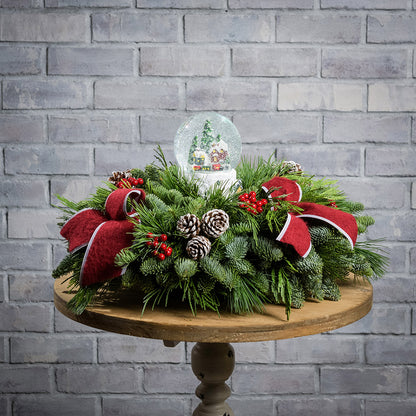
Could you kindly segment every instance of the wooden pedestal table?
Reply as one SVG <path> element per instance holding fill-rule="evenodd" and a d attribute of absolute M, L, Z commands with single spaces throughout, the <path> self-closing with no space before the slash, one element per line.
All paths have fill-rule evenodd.
<path fill-rule="evenodd" d="M 136 296 L 130 294 L 122 295 L 116 299 L 106 299 L 88 308 L 80 315 L 75 315 L 67 309 L 66 304 L 74 294 L 67 290 L 62 278 L 55 281 L 54 294 L 55 307 L 62 313 L 71 319 L 90 326 L 112 332 L 134 336 L 164 340 L 165 346 L 174 346 L 181 341 L 197 342 L 192 351 L 192 370 L 201 383 L 196 390 L 196 396 L 202 400 L 194 412 L 193 416 L 234 416 L 233 412 L 225 401 L 230 395 L 230 388 L 224 383 L 232 374 L 235 361 L 233 348 L 230 343 L 235 342 L 252 342 L 283 339 L 304 336 L 329 331 L 350 324 L 366 315 L 372 307 L 372 286 L 368 283 L 351 279 L 341 286 L 341 300 L 337 302 L 328 301 L 316 302 L 306 302 L 302 309 L 292 311 L 289 322 L 286 318 L 284 306 L 267 305 L 264 314 L 254 314 L 242 316 L 223 313 L 220 317 L 213 311 L 199 311 L 196 317 L 186 308 L 161 308 L 149 309 L 141 316 L 142 305 Z"/>

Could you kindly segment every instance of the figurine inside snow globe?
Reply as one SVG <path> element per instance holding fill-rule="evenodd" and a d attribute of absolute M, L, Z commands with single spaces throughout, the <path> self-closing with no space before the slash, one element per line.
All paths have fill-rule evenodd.
<path fill-rule="evenodd" d="M 174 146 L 175 155 L 178 162 L 182 169 L 189 175 L 193 175 L 201 180 L 202 191 L 217 183 L 230 187 L 236 180 L 236 173 L 235 168 L 239 162 L 241 155 L 241 138 L 234 124 L 227 118 L 217 113 L 210 112 L 196 114 L 182 124 L 178 130 L 175 137 Z"/>

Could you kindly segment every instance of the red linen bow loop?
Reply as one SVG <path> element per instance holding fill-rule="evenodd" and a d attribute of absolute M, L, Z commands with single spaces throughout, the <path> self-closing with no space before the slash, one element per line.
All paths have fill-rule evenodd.
<path fill-rule="evenodd" d="M 357 239 L 358 229 L 356 221 L 353 215 L 331 207 L 319 204 L 307 202 L 301 202 L 302 192 L 299 185 L 295 181 L 282 177 L 275 177 L 262 185 L 263 189 L 267 192 L 271 190 L 270 198 L 277 197 L 292 203 L 303 210 L 300 214 L 289 213 L 285 224 L 276 239 L 277 240 L 293 246 L 296 252 L 303 257 L 307 257 L 312 247 L 310 234 L 307 225 L 302 218 L 311 218 L 318 219 L 327 223 L 334 227 L 344 235 L 348 240 L 353 248 Z"/>
<path fill-rule="evenodd" d="M 79 211 L 66 222 L 60 232 L 63 237 L 69 241 L 69 251 L 72 252 L 87 246 L 80 272 L 80 286 L 83 287 L 120 276 L 123 272 L 122 268 L 118 267 L 114 264 L 115 257 L 122 249 L 130 246 L 133 239 L 132 232 L 135 225 L 127 219 L 137 214 L 133 212 L 127 213 L 127 203 L 130 198 L 138 202 L 145 200 L 145 194 L 143 190 L 122 188 L 114 191 L 109 195 L 105 203 L 105 216 L 98 210 L 89 208 Z"/>

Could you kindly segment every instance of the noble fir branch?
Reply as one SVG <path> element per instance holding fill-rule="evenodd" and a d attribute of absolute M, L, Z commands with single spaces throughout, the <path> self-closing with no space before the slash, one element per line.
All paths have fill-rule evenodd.
<path fill-rule="evenodd" d="M 276 262 L 280 261 L 283 257 L 283 253 L 281 249 L 277 245 L 274 241 L 260 235 L 257 241 L 252 240 L 252 251 L 261 259 L 270 262 Z"/>
<path fill-rule="evenodd" d="M 289 281 L 291 288 L 291 307 L 298 309 L 302 308 L 304 304 L 306 298 L 304 290 L 298 279 L 296 278 L 291 277 Z"/>
<path fill-rule="evenodd" d="M 375 222 L 375 220 L 370 216 L 357 216 L 356 219 L 357 224 L 358 228 L 358 234 L 362 234 L 366 232 L 368 227 L 369 226 L 373 225 Z"/>
<path fill-rule="evenodd" d="M 353 214 L 357 214 L 363 211 L 364 210 L 364 206 L 362 203 L 345 200 L 337 202 L 338 206 L 339 209 L 348 213 Z"/>
<path fill-rule="evenodd" d="M 215 259 L 210 256 L 205 256 L 200 260 L 199 264 L 203 272 L 225 287 L 229 289 L 233 288 L 235 281 L 234 277 L 230 270 L 225 268 L 219 261 Z"/>
<path fill-rule="evenodd" d="M 319 246 L 321 245 L 329 242 L 331 238 L 333 238 L 334 234 L 333 229 L 327 226 L 323 225 L 316 225 L 311 222 L 310 220 L 309 225 L 309 231 L 311 238 L 311 239 L 313 246 Z"/>
<path fill-rule="evenodd" d="M 322 282 L 323 297 L 328 300 L 337 301 L 341 298 L 341 295 L 340 290 L 338 286 L 333 280 L 329 279 L 324 279 Z"/>
<path fill-rule="evenodd" d="M 195 261 L 191 259 L 187 258 L 178 258 L 174 263 L 174 268 L 177 275 L 180 279 L 181 280 L 188 280 L 196 274 L 198 270 L 198 263 Z"/>
<path fill-rule="evenodd" d="M 241 277 L 243 278 L 238 279 L 236 284 L 229 294 L 227 299 L 229 310 L 233 313 L 240 314 L 256 312 L 264 312 L 264 304 L 267 300 L 267 297 L 254 285 L 250 278 Z"/>
<path fill-rule="evenodd" d="M 138 253 L 131 250 L 131 249 L 125 248 L 127 249 L 123 249 L 116 255 L 115 260 L 115 265 L 120 267 L 124 267 L 135 261 L 138 257 Z"/>
<path fill-rule="evenodd" d="M 98 187 L 96 190 L 95 194 L 91 195 L 89 199 L 88 200 L 88 207 L 102 211 L 104 211 L 105 203 L 107 199 L 111 192 L 117 189 L 113 184 L 109 183 L 107 183 L 107 184 L 109 188 Z"/>

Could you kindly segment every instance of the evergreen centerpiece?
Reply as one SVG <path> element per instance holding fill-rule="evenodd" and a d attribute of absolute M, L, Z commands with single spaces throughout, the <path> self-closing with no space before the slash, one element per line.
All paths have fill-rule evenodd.
<path fill-rule="evenodd" d="M 308 298 L 338 300 L 340 296 L 339 285 L 350 273 L 371 280 L 384 274 L 387 259 L 379 251 L 378 242 L 367 240 L 356 242 L 357 234 L 364 234 L 374 219 L 362 214 L 364 205 L 349 201 L 332 180 L 314 178 L 304 173 L 298 164 L 271 159 L 243 160 L 236 168 L 237 187 L 221 182 L 205 188 L 200 177 L 196 177 L 176 164 L 168 164 L 160 148 L 156 151 L 156 161 L 145 168 L 113 173 L 105 187 L 99 187 L 89 199 L 76 203 L 61 197 L 63 218 L 61 234 L 68 240 L 70 253 L 52 273 L 55 278 L 68 274 L 69 287 L 78 289 L 68 306 L 78 315 L 98 296 L 108 291 L 140 290 L 144 309 L 148 304 L 168 307 L 170 303 L 184 302 L 195 314 L 198 308 L 243 313 L 263 310 L 266 302 L 285 305 L 288 318 L 292 307 L 299 309 Z M 193 135 L 184 153 L 184 164 L 194 163 L 197 146 L 213 147 L 222 139 L 212 135 L 210 123 L 204 122 L 202 146 Z"/>

